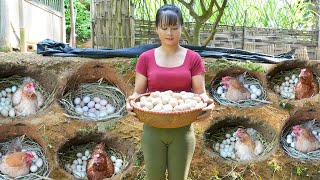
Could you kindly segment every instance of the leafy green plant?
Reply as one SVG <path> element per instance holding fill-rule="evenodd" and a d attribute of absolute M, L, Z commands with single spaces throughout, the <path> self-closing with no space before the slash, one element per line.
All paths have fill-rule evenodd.
<path fill-rule="evenodd" d="M 280 172 L 282 169 L 283 168 L 279 165 L 278 165 L 276 161 L 269 161 L 268 164 L 270 167 L 272 171 L 272 173 L 273 177 L 276 172 Z"/>
<path fill-rule="evenodd" d="M 90 0 L 76 0 L 78 1 L 74 1 L 74 9 L 76 20 L 76 38 L 78 43 L 81 43 L 85 41 L 89 38 L 91 33 L 90 28 Z M 65 8 L 66 31 L 67 39 L 71 38 L 70 37 L 70 33 L 71 29 L 70 24 L 70 9 L 69 0 L 64 0 Z"/>
<path fill-rule="evenodd" d="M 298 163 L 296 167 L 296 173 L 298 176 L 302 176 L 307 170 L 307 169 L 303 164 L 299 163 Z"/>

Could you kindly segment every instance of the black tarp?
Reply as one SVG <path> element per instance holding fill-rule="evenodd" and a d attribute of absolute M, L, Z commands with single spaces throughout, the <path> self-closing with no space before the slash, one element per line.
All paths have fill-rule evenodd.
<path fill-rule="evenodd" d="M 115 49 L 104 49 L 82 48 L 70 48 L 67 44 L 59 42 L 54 41 L 49 39 L 45 39 L 47 40 L 42 41 L 37 44 L 37 53 L 42 54 L 46 56 L 74 57 L 104 58 L 123 57 L 131 58 L 133 57 L 137 57 L 144 52 L 153 48 L 159 47 L 159 44 L 148 44 L 129 48 Z M 182 45 L 182 46 L 195 51 L 199 53 L 201 57 L 208 57 L 220 59 L 235 60 L 244 61 L 249 60 L 253 62 L 266 63 L 273 63 L 273 64 L 293 59 L 294 50 L 287 53 L 281 54 L 275 56 L 259 53 L 242 50 L 231 48 L 215 48 L 196 46 L 186 45 Z"/>

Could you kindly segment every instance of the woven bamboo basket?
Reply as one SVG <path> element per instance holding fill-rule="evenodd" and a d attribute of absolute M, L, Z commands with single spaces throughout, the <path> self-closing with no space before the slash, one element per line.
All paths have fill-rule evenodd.
<path fill-rule="evenodd" d="M 135 104 L 142 96 L 148 96 L 151 94 L 149 93 L 145 93 L 130 101 L 131 106 L 133 107 L 133 111 L 135 112 L 138 119 L 142 122 L 150 126 L 158 128 L 177 128 L 185 126 L 190 124 L 196 121 L 198 116 L 202 114 L 202 108 L 189 110 L 178 112 L 160 112 L 148 111 L 143 109 L 139 107 Z"/>

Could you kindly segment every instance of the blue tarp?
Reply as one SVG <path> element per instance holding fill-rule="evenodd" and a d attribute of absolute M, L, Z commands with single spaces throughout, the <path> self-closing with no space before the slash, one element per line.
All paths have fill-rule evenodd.
<path fill-rule="evenodd" d="M 104 58 L 123 57 L 132 58 L 137 57 L 144 52 L 153 48 L 159 47 L 159 44 L 148 44 L 129 48 L 115 49 L 104 49 L 82 48 L 70 48 L 67 44 L 59 42 L 54 41 L 49 39 L 45 39 L 47 40 L 42 41 L 37 44 L 37 53 L 42 54 L 46 56 L 74 57 Z M 244 61 L 249 60 L 253 62 L 264 63 L 271 63 L 273 64 L 293 59 L 294 50 L 287 53 L 281 54 L 275 56 L 259 53 L 252 52 L 238 49 L 230 48 L 216 48 L 196 46 L 186 45 L 182 45 L 182 46 L 195 51 L 199 53 L 201 57 L 208 57 L 220 59 L 235 60 Z"/>

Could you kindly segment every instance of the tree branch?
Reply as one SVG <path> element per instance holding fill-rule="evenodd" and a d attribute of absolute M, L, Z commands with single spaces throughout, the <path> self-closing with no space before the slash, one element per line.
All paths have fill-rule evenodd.
<path fill-rule="evenodd" d="M 199 16 L 197 14 L 194 10 L 193 8 L 194 0 L 191 0 L 190 3 L 188 3 L 183 0 L 176 0 L 179 2 L 183 5 L 189 10 L 190 14 L 195 20 L 199 20 Z"/>
<path fill-rule="evenodd" d="M 167 0 L 163 0 L 164 4 L 168 4 Z"/>
<path fill-rule="evenodd" d="M 204 0 L 200 0 L 200 3 L 201 9 L 204 13 L 206 10 L 205 5 L 203 1 Z"/>
<path fill-rule="evenodd" d="M 219 5 L 216 0 L 211 0 L 210 5 L 211 6 L 212 4 L 212 8 L 215 3 L 216 5 L 218 10 L 220 11 L 221 7 Z M 225 0 L 222 2 L 225 3 Z"/>
<path fill-rule="evenodd" d="M 191 41 L 192 41 L 190 36 L 186 29 L 186 27 L 183 27 L 182 30 L 183 34 L 184 32 L 185 37 L 189 44 Z"/>
<path fill-rule="evenodd" d="M 219 14 L 218 15 L 212 27 L 212 29 L 209 36 L 207 38 L 202 44 L 202 46 L 206 46 L 212 39 L 216 32 L 216 29 L 218 25 L 223 14 L 223 12 L 226 6 L 227 2 L 227 0 L 223 0 L 222 6 L 218 9 Z M 218 6 L 217 3 L 216 5 Z M 213 0 L 215 1 L 217 0 Z"/>

